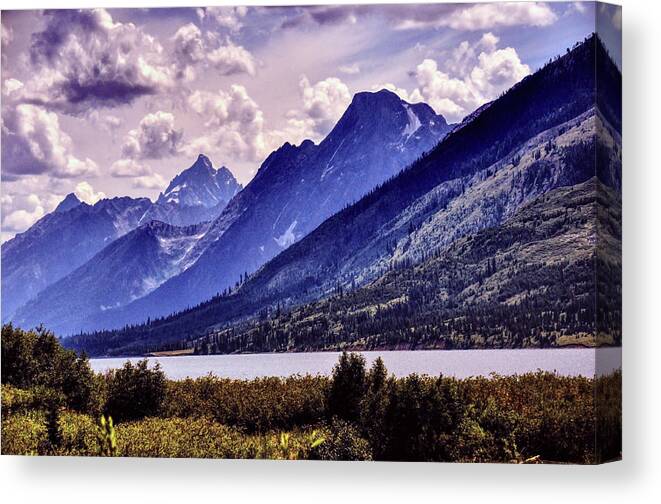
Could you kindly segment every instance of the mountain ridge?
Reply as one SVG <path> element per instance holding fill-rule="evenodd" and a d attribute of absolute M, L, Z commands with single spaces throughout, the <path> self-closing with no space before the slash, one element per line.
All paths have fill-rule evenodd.
<path fill-rule="evenodd" d="M 300 239 L 337 211 L 361 197 L 375 186 L 397 173 L 412 161 L 434 146 L 451 128 L 443 118 L 426 107 L 417 107 L 427 124 L 418 118 L 422 126 L 409 133 L 409 104 L 390 91 L 384 90 L 375 93 L 358 93 L 327 137 L 317 145 L 307 140 L 296 146 L 287 142 L 268 156 L 252 180 L 228 205 L 196 247 L 204 249 L 197 262 L 183 273 L 167 281 L 156 291 L 117 312 L 105 312 L 91 326 L 111 327 L 138 321 L 148 315 L 153 318 L 192 305 L 231 287 L 242 277 L 256 270 L 265 262 Z"/>
<path fill-rule="evenodd" d="M 532 148 L 525 159 L 527 181 L 533 191 L 541 183 L 540 190 L 546 191 L 561 183 L 578 184 L 595 175 L 585 171 L 594 167 L 594 151 L 602 152 L 597 142 L 596 120 L 610 126 L 617 136 L 621 122 L 611 117 L 618 106 L 605 111 L 597 110 L 590 118 L 586 116 L 598 103 L 595 94 L 595 74 L 599 72 L 612 77 L 603 83 L 602 96 L 618 96 L 622 78 L 595 35 L 525 79 L 444 138 L 434 149 L 396 176 L 379 185 L 358 201 L 329 218 L 304 239 L 292 245 L 263 266 L 237 290 L 224 296 L 217 296 L 195 307 L 141 326 L 129 327 L 122 331 L 106 331 L 70 339 L 68 344 L 82 349 L 87 345 L 101 352 L 137 352 L 170 342 L 184 334 L 191 338 L 210 329 L 257 315 L 263 308 L 302 302 L 331 293 L 334 288 L 361 282 L 355 275 L 356 269 L 345 269 L 359 253 L 368 265 L 390 255 L 425 223 L 417 218 L 425 213 L 415 212 L 406 220 L 409 230 L 393 227 L 400 215 L 435 188 L 445 188 L 447 198 L 434 198 L 432 211 L 443 214 L 449 201 L 462 199 L 466 182 L 475 177 L 477 182 L 489 183 L 494 177 L 521 171 L 517 150 L 528 141 L 543 132 L 558 128 L 558 135 L 565 135 L 565 124 L 574 120 L 579 122 L 572 128 L 581 134 L 566 146 L 555 146 L 553 138 Z M 397 230 L 397 244 L 381 238 L 376 249 L 370 244 L 385 229 Z M 490 206 L 499 220 L 503 215 L 497 200 Z M 497 163 L 509 159 L 506 165 L 499 168 Z M 622 180 L 616 174 L 610 181 Z"/>

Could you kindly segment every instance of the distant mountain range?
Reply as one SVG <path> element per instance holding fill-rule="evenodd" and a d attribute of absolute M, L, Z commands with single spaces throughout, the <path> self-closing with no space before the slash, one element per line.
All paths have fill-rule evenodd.
<path fill-rule="evenodd" d="M 88 329 L 138 322 L 141 313 L 166 314 L 162 300 L 173 299 L 184 309 L 190 292 L 209 299 L 178 313 L 114 331 L 102 330 L 68 338 L 66 345 L 98 355 L 133 354 L 167 348 L 194 348 L 198 353 L 353 348 L 443 348 L 547 346 L 620 342 L 620 312 L 616 301 L 621 283 L 621 137 L 621 74 L 595 34 L 468 117 L 430 150 L 408 133 L 425 113 L 385 92 L 357 95 L 338 125 L 320 145 L 284 146 L 267 159 L 254 180 L 232 201 L 195 246 L 204 249 L 196 263 L 149 294 L 115 311 L 105 310 Z M 367 158 L 392 168 L 370 187 L 353 188 L 369 174 L 354 175 Z M 413 141 L 425 155 L 408 153 L 408 167 L 402 171 L 387 161 Z M 390 124 L 375 103 L 390 102 L 383 110 L 402 110 Z M 314 195 L 299 205 L 300 191 Z M 437 119 L 429 114 L 428 124 L 436 127 Z M 255 258 L 264 251 L 262 267 Z M 351 183 L 334 187 L 351 176 Z"/>
<path fill-rule="evenodd" d="M 146 203 L 140 216 L 113 235 L 105 237 L 105 248 L 96 247 L 74 264 L 70 261 L 60 272 L 32 289 L 12 306 L 12 320 L 25 327 L 43 323 L 61 335 L 92 329 L 116 327 L 169 313 L 198 303 L 231 286 L 308 233 L 326 219 L 398 172 L 438 143 L 451 127 L 426 104 L 409 104 L 386 90 L 375 93 L 359 93 L 330 134 L 318 146 L 308 140 L 296 147 L 287 143 L 268 157 L 250 184 L 243 190 L 226 167 L 215 171 L 209 159 L 201 155 L 192 166 L 173 179 L 155 203 Z M 64 215 L 79 208 L 69 195 L 56 210 Z M 170 226 L 154 225 L 154 221 L 187 228 L 176 230 Z M 208 226 L 189 227 L 207 220 L 211 222 Z M 26 240 L 26 246 L 35 247 L 34 241 Z"/>
<path fill-rule="evenodd" d="M 45 216 L 27 230 L 2 244 L 2 321 L 12 320 L 32 326 L 53 318 L 49 313 L 50 306 L 42 311 L 43 306 L 33 302 L 30 306 L 39 311 L 32 313 L 29 307 L 23 309 L 20 316 L 15 316 L 16 310 L 45 289 L 85 264 L 103 249 L 139 226 L 157 220 L 176 225 L 209 221 L 217 217 L 227 203 L 241 188 L 227 168 L 213 169 L 208 158 L 200 156 L 194 165 L 177 176 L 154 204 L 147 198 L 136 199 L 128 197 L 104 199 L 91 206 L 82 202 L 73 194 L 68 194 L 52 213 Z M 84 281 L 91 285 L 95 284 L 94 275 L 106 275 L 110 272 L 93 270 L 88 266 L 85 270 L 92 276 Z M 70 296 L 86 296 L 86 292 L 63 292 L 59 302 L 66 303 Z M 104 285 L 96 283 L 98 289 L 113 290 L 113 282 Z M 109 305 L 117 305 L 115 300 Z"/>

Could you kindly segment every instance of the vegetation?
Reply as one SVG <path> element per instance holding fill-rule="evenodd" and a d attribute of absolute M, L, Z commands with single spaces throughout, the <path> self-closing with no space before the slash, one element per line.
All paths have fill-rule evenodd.
<path fill-rule="evenodd" d="M 621 456 L 621 373 L 599 378 L 564 377 L 542 372 L 518 376 L 463 379 L 414 375 L 403 378 L 390 377 L 380 358 L 368 369 L 362 355 L 343 354 L 330 377 L 298 376 L 249 380 L 223 379 L 211 376 L 180 381 L 168 381 L 158 367 L 148 367 L 145 361 L 99 376 L 92 373 L 87 360 L 62 349 L 44 329 L 27 332 L 5 325 L 2 330 L 2 454 L 299 459 L 522 462 L 560 462 L 593 463 Z M 50 342 L 48 355 L 35 352 L 37 363 L 18 373 L 15 359 L 27 360 L 28 348 L 36 348 L 36 341 Z M 91 390 L 91 396 L 81 402 L 71 383 L 78 383 L 82 390 Z M 43 363 L 61 360 L 74 365 L 56 364 L 44 371 Z M 56 372 L 69 373 L 75 378 L 58 376 Z M 52 397 L 62 397 L 54 404 Z"/>
<path fill-rule="evenodd" d="M 459 239 L 448 249 L 431 254 L 419 263 L 404 262 L 395 266 L 379 279 L 363 287 L 346 292 L 340 291 L 330 297 L 287 310 L 275 309 L 270 315 L 184 341 L 199 354 L 331 349 L 510 348 L 531 348 L 573 345 L 619 344 L 621 340 L 620 306 L 617 301 L 621 293 L 620 252 L 613 247 L 620 242 L 620 207 L 613 192 L 592 181 L 553 191 L 530 203 L 502 226 L 485 229 L 472 236 Z M 598 277 L 595 281 L 595 261 L 594 236 L 598 231 L 603 239 L 596 258 Z M 609 213 L 597 222 L 594 218 L 597 206 L 609 209 Z"/>

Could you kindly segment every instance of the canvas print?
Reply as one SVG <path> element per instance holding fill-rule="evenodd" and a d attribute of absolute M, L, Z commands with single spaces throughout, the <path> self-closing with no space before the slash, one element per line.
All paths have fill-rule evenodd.
<path fill-rule="evenodd" d="M 621 7 L 597 2 L 504 2 L 490 3 L 99 9 L 14 10 L 2 12 L 2 361 L 2 455 L 22 455 L 594 464 L 621 459 L 621 192 L 622 186 Z"/>

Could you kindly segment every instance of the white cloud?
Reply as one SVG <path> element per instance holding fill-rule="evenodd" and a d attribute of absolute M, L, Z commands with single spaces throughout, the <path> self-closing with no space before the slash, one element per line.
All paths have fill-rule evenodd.
<path fill-rule="evenodd" d="M 38 220 L 46 214 L 42 206 L 37 206 L 31 211 L 21 209 L 11 212 L 3 218 L 2 227 L 4 232 L 13 232 L 15 233 L 24 231 L 34 224 Z"/>
<path fill-rule="evenodd" d="M 215 69 L 219 74 L 224 76 L 243 73 L 251 75 L 255 75 L 256 69 L 256 64 L 252 54 L 241 46 L 228 43 L 212 51 L 207 54 L 207 60 Z"/>
<path fill-rule="evenodd" d="M 312 85 L 306 76 L 300 76 L 299 87 L 303 104 L 303 117 L 311 122 L 311 133 L 318 135 L 324 135 L 328 133 L 339 119 L 350 103 L 352 96 L 346 84 L 336 77 L 329 77 Z"/>
<path fill-rule="evenodd" d="M 202 91 L 196 91 L 188 98 L 188 103 L 192 110 L 202 117 L 209 132 L 206 136 L 198 137 L 186 146 L 186 151 L 190 156 L 200 152 L 217 153 L 232 159 L 251 161 L 261 161 L 266 154 L 266 148 L 264 133 L 264 120 L 263 113 L 257 104 L 248 94 L 245 88 L 239 85 L 232 85 L 228 92 L 220 90 L 216 92 Z"/>
<path fill-rule="evenodd" d="M 120 159 L 112 164 L 110 168 L 110 173 L 113 177 L 124 178 L 129 178 L 143 176 L 152 174 L 151 170 L 148 166 L 138 162 L 133 159 Z"/>
<path fill-rule="evenodd" d="M 499 27 L 524 26 L 534 26 L 541 27 L 551 25 L 557 20 L 557 16 L 548 4 L 541 2 L 493 2 L 495 3 L 472 4 L 452 6 L 453 10 L 439 9 L 436 14 L 431 10 L 421 9 L 420 14 L 402 19 L 397 28 L 402 29 L 413 29 L 431 27 L 447 27 L 457 30 L 473 31 L 478 30 L 487 30 Z"/>
<path fill-rule="evenodd" d="M 10 78 L 3 81 L 2 88 L 2 96 L 11 99 L 15 98 L 11 95 L 19 94 L 20 90 L 24 87 L 24 84 L 20 81 L 14 78 Z"/>
<path fill-rule="evenodd" d="M 162 190 L 166 185 L 166 181 L 160 174 L 156 173 L 151 173 L 153 174 L 136 177 L 132 183 L 133 188 L 147 189 L 154 190 L 152 189 Z"/>
<path fill-rule="evenodd" d="M 73 191 L 78 198 L 82 201 L 89 204 L 93 205 L 100 200 L 106 197 L 105 193 L 98 191 L 98 192 L 94 190 L 90 183 L 86 181 L 78 182 Z"/>
<path fill-rule="evenodd" d="M 339 71 L 343 73 L 348 75 L 352 75 L 359 74 L 361 70 L 359 65 L 358 63 L 354 63 L 350 65 L 343 65 L 338 68 Z"/>
<path fill-rule="evenodd" d="M 199 63 L 203 61 L 205 57 L 205 48 L 204 39 L 200 30 L 194 23 L 188 23 L 178 29 L 172 39 L 174 48 L 174 57 L 177 67 L 178 77 L 187 80 L 192 80 L 195 76 L 194 71 L 194 67 Z"/>
<path fill-rule="evenodd" d="M 73 143 L 71 137 L 61 130 L 57 114 L 29 104 L 21 104 L 14 106 L 10 104 L 3 109 L 2 121 L 2 163 L 3 175 L 7 177 L 46 173 L 61 178 L 69 178 L 84 175 L 93 175 L 97 173 L 97 165 L 90 158 L 80 159 L 72 154 Z"/>
<path fill-rule="evenodd" d="M 510 47 L 497 49 L 499 39 L 492 34 L 487 32 L 474 46 L 464 41 L 453 51 L 447 61 L 445 70 L 439 68 L 437 62 L 431 59 L 426 59 L 417 66 L 414 75 L 419 87 L 409 95 L 416 102 L 420 97 L 451 122 L 459 120 L 483 104 L 494 99 L 530 73 L 530 68 L 521 62 L 516 50 Z"/>
<path fill-rule="evenodd" d="M 220 27 L 225 28 L 231 31 L 237 31 L 241 29 L 243 25 L 240 19 L 244 17 L 247 13 L 248 8 L 244 6 L 230 7 L 232 6 L 217 6 L 213 7 L 199 8 L 197 11 L 198 17 L 202 20 L 214 20 Z"/>
<path fill-rule="evenodd" d="M 546 2 L 495 2 L 480 4 L 462 3 L 450 4 L 445 3 L 410 5 L 406 4 L 380 5 L 346 5 L 314 6 L 301 7 L 299 16 L 289 19 L 283 24 L 283 28 L 296 28 L 302 25 L 311 23 L 321 25 L 355 24 L 358 17 L 380 17 L 385 21 L 399 29 L 417 29 L 433 27 L 447 27 L 457 30 L 486 30 L 504 26 L 547 26 L 557 21 L 557 16 Z"/>
<path fill-rule="evenodd" d="M 410 93 L 405 89 L 399 87 L 392 83 L 385 83 L 381 84 L 372 86 L 371 90 L 375 92 L 384 89 L 388 90 L 398 95 L 400 98 L 409 103 L 415 103 L 423 101 L 422 97 L 417 89 Z"/>
<path fill-rule="evenodd" d="M 122 154 L 124 158 L 137 159 L 159 159 L 178 154 L 182 143 L 183 131 L 175 128 L 175 116 L 168 112 L 158 111 L 147 115 L 141 120 L 137 129 L 130 130 L 125 138 L 122 147 Z"/>
<path fill-rule="evenodd" d="M 587 7 L 586 7 L 584 2 L 580 1 L 576 1 L 578 2 L 573 2 L 570 7 L 574 9 L 576 11 L 582 14 L 587 12 Z"/>
<path fill-rule="evenodd" d="M 12 237 L 16 233 L 24 231 L 49 212 L 53 210 L 57 204 L 61 201 L 63 195 L 52 193 L 47 193 L 41 196 L 34 192 L 28 191 L 36 188 L 35 180 L 30 180 L 28 184 L 19 184 L 24 187 L 13 187 L 10 189 L 18 189 L 18 192 L 10 193 L 4 191 L 0 198 L 1 202 L 2 220 L 2 237 L 3 241 Z M 26 180 L 31 177 L 26 177 Z"/>

